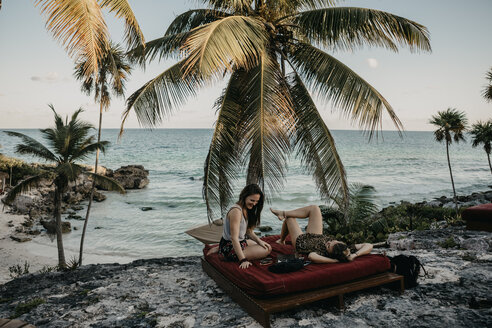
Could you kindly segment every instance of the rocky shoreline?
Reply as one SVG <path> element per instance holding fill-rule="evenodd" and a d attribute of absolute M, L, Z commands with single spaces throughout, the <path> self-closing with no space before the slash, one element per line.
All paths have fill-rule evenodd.
<path fill-rule="evenodd" d="M 24 276 L 0 286 L 0 318 L 21 314 L 17 318 L 41 327 L 261 327 L 235 303 L 202 271 L 198 257 L 139 260 L 124 265 L 116 264 L 88 265 L 71 272 L 54 272 Z M 365 327 L 439 327 L 445 325 L 456 327 L 490 327 L 492 323 L 492 233 L 467 231 L 462 227 L 450 227 L 439 229 L 395 234 L 388 240 L 392 248 L 375 250 L 392 255 L 401 253 L 416 255 L 423 263 L 428 274 L 419 279 L 420 285 L 400 295 L 391 289 L 378 288 L 346 295 L 346 309 L 339 312 L 331 302 L 323 301 L 294 310 L 272 315 L 273 327 L 346 327 L 350 326 Z M 489 247 L 469 247 L 463 250 L 467 240 L 484 241 Z M 456 239 L 459 244 L 443 249 L 442 242 L 451 238 Z M 392 240 L 400 241 L 404 245 L 412 245 L 408 251 L 395 250 L 403 247 L 391 244 Z"/>
<path fill-rule="evenodd" d="M 53 211 L 54 185 L 46 180 L 42 180 L 37 187 L 24 194 L 17 196 L 12 205 L 8 207 L 8 213 L 21 215 L 25 215 L 25 219 L 23 223 L 15 228 L 15 234 L 11 235 L 12 239 L 19 242 L 23 242 L 30 241 L 32 237 L 41 233 L 43 229 L 48 232 L 54 233 L 55 227 L 53 216 Z M 85 220 L 80 216 L 76 215 L 76 212 L 84 208 L 79 204 L 89 198 L 92 185 L 92 181 L 86 176 L 81 176 L 74 182 L 70 183 L 67 192 L 63 195 L 62 204 L 62 214 L 68 214 L 65 219 Z M 108 169 L 103 167 L 98 167 L 98 173 L 112 178 L 117 181 L 127 190 L 144 188 L 149 182 L 148 176 L 149 172 L 141 165 L 128 165 L 115 170 Z M 96 190 L 94 193 L 94 201 L 101 202 L 106 199 L 106 195 Z M 62 227 L 63 233 L 70 232 L 72 228 L 69 221 L 62 221 Z M 98 190 L 105 190 L 102 186 L 95 185 Z M 88 171 L 94 171 L 94 168 L 89 166 Z"/>

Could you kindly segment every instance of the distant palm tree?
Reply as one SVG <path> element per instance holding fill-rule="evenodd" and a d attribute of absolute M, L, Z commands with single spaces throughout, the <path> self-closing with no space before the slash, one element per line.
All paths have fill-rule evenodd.
<path fill-rule="evenodd" d="M 384 47 L 396 51 L 400 45 L 408 45 L 413 50 L 430 50 L 427 28 L 415 22 L 386 12 L 371 9 L 334 7 L 335 0 L 203 0 L 210 8 L 190 10 L 178 16 L 171 24 L 163 37 L 147 43 L 145 48 L 139 47 L 129 53 L 138 61 L 182 57 L 180 61 L 147 83 L 129 97 L 122 125 L 133 108 L 140 123 L 147 126 L 155 126 L 202 87 L 225 77 L 230 77 L 228 84 L 216 103 L 218 117 L 204 167 L 203 195 L 205 200 L 209 219 L 213 219 L 217 209 L 224 210 L 234 195 L 232 183 L 238 176 L 243 166 L 247 167 L 247 183 L 258 183 L 269 196 L 281 189 L 285 178 L 288 156 L 295 150 L 309 172 L 313 174 L 315 182 L 323 198 L 327 200 L 341 189 L 347 200 L 348 194 L 345 171 L 329 128 L 325 125 L 308 89 L 325 101 L 330 101 L 347 117 L 372 134 L 380 127 L 384 110 L 399 129 L 403 126 L 385 98 L 362 78 L 330 54 L 340 50 L 351 50 L 367 45 Z M 318 46 L 324 47 L 328 52 L 320 50 Z"/>
<path fill-rule="evenodd" d="M 46 28 L 53 34 L 54 38 L 62 43 L 71 57 L 84 62 L 84 75 L 89 76 L 97 74 L 99 62 L 104 53 L 105 48 L 109 46 L 109 35 L 105 21 L 102 13 L 102 9 L 107 9 L 117 17 L 125 19 L 125 38 L 129 48 L 135 47 L 144 43 L 144 37 L 133 12 L 127 0 L 34 0 L 36 6 L 41 6 L 41 13 L 45 15 L 46 19 Z"/>
<path fill-rule="evenodd" d="M 88 94 L 94 93 L 95 101 L 100 104 L 98 131 L 97 142 L 100 142 L 101 136 L 103 110 L 109 108 L 111 97 L 111 92 L 118 97 L 124 96 L 124 83 L 127 79 L 131 69 L 130 65 L 125 61 L 124 54 L 121 48 L 117 45 L 110 43 L 110 46 L 104 52 L 99 65 L 97 75 L 86 77 L 85 72 L 86 62 L 77 62 L 74 75 L 78 80 L 82 80 L 82 91 Z M 89 201 L 82 233 L 79 254 L 79 266 L 82 265 L 82 261 L 83 247 L 87 225 L 90 213 L 95 187 L 95 180 L 93 180 Z M 99 149 L 97 149 L 94 170 L 97 173 L 99 158 Z"/>
<path fill-rule="evenodd" d="M 449 150 L 449 145 L 452 144 L 453 140 L 457 143 L 465 140 L 464 136 L 465 130 L 466 132 L 468 122 L 465 113 L 449 107 L 446 111 L 440 111 L 437 115 L 433 115 L 429 123 L 434 125 L 439 128 L 433 132 L 437 142 L 445 142 L 448 165 L 451 179 L 456 209 L 456 213 L 458 214 L 458 208 L 457 199 L 454 182 L 450 161 Z"/>
<path fill-rule="evenodd" d="M 41 179 L 47 179 L 52 181 L 55 187 L 54 200 L 54 215 L 56 222 L 56 230 L 59 268 L 66 269 L 66 262 L 64 252 L 61 228 L 61 203 L 63 194 L 65 193 L 69 183 L 75 181 L 80 174 L 87 174 L 99 183 L 112 190 L 117 190 L 124 193 L 124 189 L 115 180 L 93 173 L 87 173 L 85 169 L 74 162 L 83 160 L 98 149 L 103 150 L 110 143 L 106 141 L 96 142 L 94 136 L 87 136 L 94 127 L 89 123 L 78 120 L 78 115 L 82 112 L 82 108 L 73 113 L 69 122 L 67 117 L 64 123 L 51 104 L 50 107 L 54 113 L 55 127 L 40 130 L 43 137 L 49 144 L 49 148 L 29 136 L 17 132 L 5 131 L 8 135 L 21 138 L 23 143 L 16 145 L 16 153 L 31 155 L 55 164 L 53 171 L 44 171 L 37 175 L 26 178 L 11 189 L 3 201 L 7 204 L 11 204 L 17 195 L 30 189 L 39 183 Z"/>
<path fill-rule="evenodd" d="M 486 78 L 488 81 L 488 85 L 484 88 L 482 96 L 488 101 L 492 101 L 492 67 L 488 73 L 487 71 Z"/>
<path fill-rule="evenodd" d="M 472 146 L 475 147 L 480 146 L 478 145 L 483 144 L 483 147 L 487 155 L 488 162 L 491 173 L 492 173 L 492 167 L 490 158 L 490 154 L 492 150 L 492 120 L 485 122 L 478 122 L 472 125 L 470 132 L 472 136 Z"/>

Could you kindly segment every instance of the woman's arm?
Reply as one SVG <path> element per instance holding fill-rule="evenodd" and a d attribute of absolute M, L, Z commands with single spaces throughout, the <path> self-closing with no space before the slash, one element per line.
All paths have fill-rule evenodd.
<path fill-rule="evenodd" d="M 230 231 L 231 241 L 235 252 L 237 256 L 239 261 L 240 261 L 246 258 L 241 247 L 239 240 L 240 220 L 241 222 L 242 216 L 240 209 L 235 208 L 229 212 L 228 216 L 230 223 Z M 242 268 L 246 268 L 252 264 L 248 261 L 245 261 L 239 265 Z"/>
<path fill-rule="evenodd" d="M 262 247 L 271 251 L 271 246 L 267 243 L 263 241 L 254 233 L 253 229 L 247 229 L 247 233 L 251 240 L 252 240 Z"/>
<path fill-rule="evenodd" d="M 349 256 L 349 261 L 353 261 L 356 257 L 368 254 L 372 251 L 373 247 L 373 245 L 369 243 L 364 243 L 360 244 L 356 244 L 355 247 L 357 250 L 357 251 Z"/>
<path fill-rule="evenodd" d="M 308 256 L 308 259 L 314 263 L 338 263 L 339 261 L 335 259 L 330 258 L 323 256 L 320 255 L 314 252 L 310 252 Z"/>

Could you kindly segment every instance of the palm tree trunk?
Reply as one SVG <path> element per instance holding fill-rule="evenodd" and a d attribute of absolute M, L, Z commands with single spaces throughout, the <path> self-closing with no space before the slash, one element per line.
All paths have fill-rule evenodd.
<path fill-rule="evenodd" d="M 88 221 L 89 217 L 95 189 L 95 179 L 93 179 L 92 184 L 86 215 L 82 232 L 80 245 L 78 266 L 82 266 L 83 250 L 84 240 Z M 103 110 L 103 104 L 101 100 L 100 107 L 98 133 L 98 137 L 97 142 L 99 143 L 101 139 L 102 120 Z M 97 173 L 99 156 L 99 147 L 96 152 L 96 157 L 94 169 L 94 173 L 98 174 Z"/>
<path fill-rule="evenodd" d="M 64 252 L 63 241 L 62 237 L 61 216 L 61 191 L 59 186 L 55 186 L 55 194 L 54 199 L 55 207 L 54 211 L 56 232 L 57 243 L 59 267 L 61 269 L 66 269 L 66 262 Z"/>
<path fill-rule="evenodd" d="M 446 140 L 446 149 L 448 164 L 452 184 L 453 192 L 454 197 L 453 198 L 455 205 L 456 214 L 458 215 L 458 206 L 457 199 L 454 182 L 450 161 L 449 150 L 449 144 Z"/>
<path fill-rule="evenodd" d="M 487 154 L 488 162 L 491 173 L 492 173 L 492 167 L 490 158 L 490 154 L 488 152 Z"/>

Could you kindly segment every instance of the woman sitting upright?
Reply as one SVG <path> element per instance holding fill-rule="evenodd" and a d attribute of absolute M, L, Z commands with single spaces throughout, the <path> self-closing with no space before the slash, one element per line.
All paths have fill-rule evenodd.
<path fill-rule="evenodd" d="M 290 234 L 293 245 L 297 253 L 303 254 L 307 254 L 309 260 L 315 263 L 332 263 L 352 261 L 359 256 L 369 254 L 373 248 L 372 244 L 366 243 L 354 245 L 353 254 L 345 243 L 333 239 L 323 234 L 323 224 L 321 212 L 319 207 L 315 205 L 308 206 L 289 211 L 283 211 L 270 209 L 283 223 L 281 237 L 277 242 L 284 244 L 286 236 Z M 296 218 L 308 218 L 308 224 L 306 228 L 306 233 L 302 232 Z"/>
<path fill-rule="evenodd" d="M 208 254 L 210 254 L 218 251 L 227 261 L 239 261 L 239 267 L 245 269 L 252 265 L 250 261 L 263 258 L 270 254 L 272 249 L 270 245 L 259 239 L 256 235 L 253 230 L 256 226 L 260 224 L 260 217 L 264 202 L 264 195 L 258 185 L 254 184 L 250 184 L 242 190 L 239 197 L 239 201 L 230 208 L 224 221 L 223 230 L 223 234 L 218 247 L 212 248 Z M 250 239 L 246 239 L 244 235 L 248 235 Z"/>

